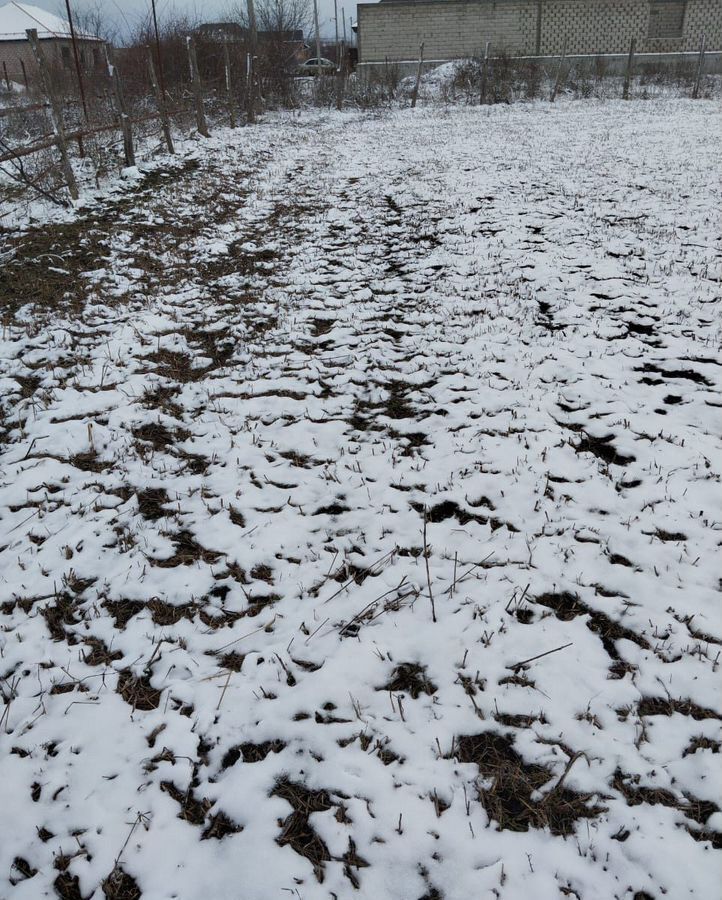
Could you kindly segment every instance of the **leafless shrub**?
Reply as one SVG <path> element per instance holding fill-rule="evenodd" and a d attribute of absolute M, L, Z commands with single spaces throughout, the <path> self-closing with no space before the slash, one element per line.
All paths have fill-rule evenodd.
<path fill-rule="evenodd" d="M 352 73 L 346 82 L 346 104 L 361 109 L 371 109 L 390 105 L 399 97 L 401 89 L 401 74 L 398 64 L 387 62 L 381 71 L 372 70 L 368 75 L 356 73 Z"/>

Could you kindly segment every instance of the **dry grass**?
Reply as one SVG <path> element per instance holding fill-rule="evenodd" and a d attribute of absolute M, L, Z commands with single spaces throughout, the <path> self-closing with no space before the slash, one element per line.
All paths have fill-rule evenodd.
<path fill-rule="evenodd" d="M 112 871 L 102 884 L 102 889 L 106 900 L 140 900 L 142 894 L 135 880 L 117 864 Z"/>

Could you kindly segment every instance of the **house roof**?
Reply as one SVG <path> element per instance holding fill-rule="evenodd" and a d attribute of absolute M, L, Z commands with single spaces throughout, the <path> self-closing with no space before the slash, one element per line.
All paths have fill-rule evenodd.
<path fill-rule="evenodd" d="M 70 38 L 70 28 L 67 21 L 51 13 L 29 4 L 11 0 L 0 7 L 0 42 L 9 41 L 26 40 L 26 29 L 37 29 L 39 39 Z M 80 31 L 76 28 L 76 36 L 84 40 L 103 40 L 96 36 Z"/>
<path fill-rule="evenodd" d="M 199 25 L 195 30 L 197 34 L 212 40 L 221 40 L 225 38 L 235 38 L 242 39 L 247 37 L 250 33 L 248 28 L 237 23 L 231 22 L 210 22 Z M 260 40 L 280 38 L 282 42 L 303 43 L 304 39 L 303 31 L 299 29 L 291 29 L 278 31 L 258 29 L 257 35 Z"/>

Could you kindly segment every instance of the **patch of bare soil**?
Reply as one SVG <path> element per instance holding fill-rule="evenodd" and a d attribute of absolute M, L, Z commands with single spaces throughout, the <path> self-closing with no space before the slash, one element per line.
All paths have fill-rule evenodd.
<path fill-rule="evenodd" d="M 394 670 L 389 681 L 377 690 L 408 693 L 413 699 L 417 699 L 421 694 L 433 695 L 437 689 L 435 684 L 426 676 L 426 667 L 416 663 L 400 663 Z"/>
<path fill-rule="evenodd" d="M 696 824 L 687 826 L 688 833 L 697 841 L 709 841 L 715 849 L 722 849 L 722 833 L 709 829 L 706 825 L 709 818 L 721 810 L 714 802 L 700 800 L 687 793 L 680 798 L 667 789 L 639 786 L 640 775 L 628 776 L 617 770 L 611 785 L 623 795 L 629 807 L 642 804 L 659 805 L 675 809 Z"/>
<path fill-rule="evenodd" d="M 550 769 L 538 764 L 527 764 L 515 750 L 511 739 L 497 732 L 487 732 L 475 735 L 460 736 L 455 739 L 453 755 L 461 762 L 477 764 L 481 778 L 490 782 L 490 786 L 479 785 L 479 798 L 490 818 L 497 823 L 500 829 L 521 832 L 534 828 L 547 828 L 555 835 L 568 835 L 573 833 L 575 824 L 579 819 L 594 818 L 604 811 L 602 807 L 590 803 L 591 795 L 578 794 L 558 784 L 539 800 L 532 800 L 532 794 L 546 785 L 554 777 Z"/>
<path fill-rule="evenodd" d="M 319 883 L 323 883 L 325 863 L 332 858 L 327 846 L 311 825 L 309 819 L 311 813 L 330 810 L 336 805 L 327 790 L 312 791 L 303 785 L 284 778 L 276 783 L 271 795 L 280 797 L 285 800 L 292 806 L 293 810 L 284 820 L 278 821 L 282 831 L 276 839 L 279 845 L 290 845 L 295 852 L 309 860 Z"/>

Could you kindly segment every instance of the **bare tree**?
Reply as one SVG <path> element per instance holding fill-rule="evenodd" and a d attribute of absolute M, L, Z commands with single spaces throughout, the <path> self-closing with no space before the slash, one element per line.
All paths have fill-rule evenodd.
<path fill-rule="evenodd" d="M 288 39 L 292 36 L 296 36 L 299 32 L 305 33 L 310 29 L 312 21 L 312 5 L 311 0 L 255 0 L 255 13 L 258 29 L 267 37 L 271 35 L 284 36 Z M 246 30 L 249 26 L 247 0 L 234 0 L 226 8 L 225 17 L 228 22 L 236 23 Z"/>
<path fill-rule="evenodd" d="M 294 105 L 294 86 L 292 77 L 305 56 L 303 52 L 303 36 L 310 26 L 312 19 L 311 0 L 255 0 L 255 14 L 258 32 L 256 71 L 260 81 L 263 95 L 268 99 L 274 99 L 282 103 Z M 226 16 L 228 21 L 240 25 L 247 33 L 249 26 L 247 0 L 234 0 L 227 8 Z"/>
<path fill-rule="evenodd" d="M 101 38 L 111 45 L 118 43 L 119 37 L 119 29 L 116 19 L 108 13 L 108 4 L 98 0 L 71 0 L 73 19 L 76 31 L 81 40 L 85 34 Z M 59 13 L 62 18 L 66 18 L 65 4 L 61 3 L 62 8 Z"/>
<path fill-rule="evenodd" d="M 292 35 L 299 31 L 305 33 L 310 27 L 312 16 L 312 7 L 308 0 L 258 0 L 256 7 L 256 13 L 259 25 L 262 30 L 271 33 Z"/>

